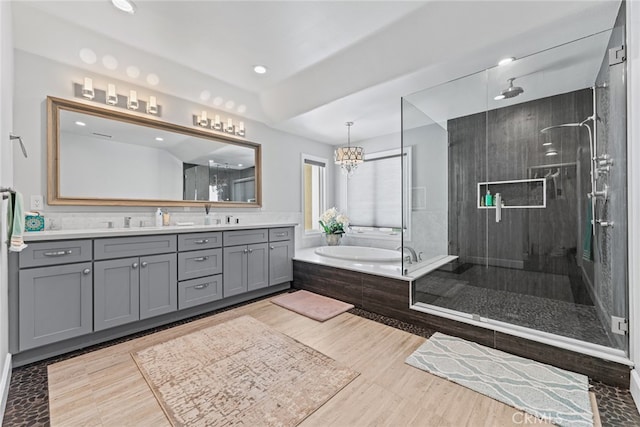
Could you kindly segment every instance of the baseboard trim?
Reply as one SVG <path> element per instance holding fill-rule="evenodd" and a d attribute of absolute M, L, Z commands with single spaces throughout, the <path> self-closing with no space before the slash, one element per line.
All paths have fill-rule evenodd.
<path fill-rule="evenodd" d="M 631 394 L 637 409 L 640 413 L 640 374 L 637 369 L 632 369 L 630 377 L 630 390 Z"/>
<path fill-rule="evenodd" d="M 8 353 L 6 356 L 2 373 L 0 380 L 0 420 L 3 420 L 7 402 L 9 391 L 11 379 L 12 367 L 12 354 Z"/>

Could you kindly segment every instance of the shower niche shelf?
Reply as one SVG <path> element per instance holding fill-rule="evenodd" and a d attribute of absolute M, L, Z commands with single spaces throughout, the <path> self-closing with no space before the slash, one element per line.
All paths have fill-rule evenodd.
<path fill-rule="evenodd" d="M 494 198 L 496 193 L 500 193 L 502 197 L 504 209 L 529 209 L 546 208 L 546 179 L 542 178 L 529 179 L 504 181 L 479 182 L 477 186 L 477 209 L 495 209 L 497 206 L 484 206 L 482 203 L 488 189 Z"/>

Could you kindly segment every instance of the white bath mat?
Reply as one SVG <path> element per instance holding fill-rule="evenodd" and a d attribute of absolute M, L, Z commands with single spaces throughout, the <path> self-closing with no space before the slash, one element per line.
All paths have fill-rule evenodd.
<path fill-rule="evenodd" d="M 593 417 L 588 390 L 588 378 L 582 375 L 496 350 L 472 342 L 438 333 L 436 333 L 406 359 L 406 363 L 464 386 L 521 410 L 561 426 L 593 427 Z"/>

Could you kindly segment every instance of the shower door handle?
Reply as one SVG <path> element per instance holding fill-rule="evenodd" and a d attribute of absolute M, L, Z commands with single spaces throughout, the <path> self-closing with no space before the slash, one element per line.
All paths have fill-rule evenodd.
<path fill-rule="evenodd" d="M 501 195 L 500 193 L 496 193 L 494 198 L 495 202 L 496 210 L 496 219 L 495 217 L 496 223 L 502 222 L 501 221 L 502 217 L 501 219 L 502 211 L 501 213 L 502 205 L 502 200 Z"/>

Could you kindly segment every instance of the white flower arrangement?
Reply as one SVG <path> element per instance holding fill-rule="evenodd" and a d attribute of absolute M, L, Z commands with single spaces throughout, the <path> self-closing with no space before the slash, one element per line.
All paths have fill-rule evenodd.
<path fill-rule="evenodd" d="M 326 234 L 341 234 L 345 233 L 345 231 L 349 224 L 349 219 L 345 214 L 339 213 L 334 206 L 326 211 L 322 214 L 319 223 L 323 229 Z"/>

